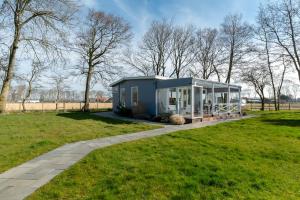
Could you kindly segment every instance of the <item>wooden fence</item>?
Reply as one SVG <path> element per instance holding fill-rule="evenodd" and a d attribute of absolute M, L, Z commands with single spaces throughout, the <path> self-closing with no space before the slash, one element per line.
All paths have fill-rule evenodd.
<path fill-rule="evenodd" d="M 56 110 L 56 103 L 25 103 L 25 106 L 26 110 L 31 111 L 51 111 Z M 58 103 L 58 110 L 64 110 L 68 111 L 77 110 L 81 110 L 84 104 L 85 103 Z M 9 112 L 15 112 L 22 111 L 22 103 L 8 103 L 6 106 L 6 110 Z M 112 103 L 90 103 L 90 109 L 108 109 L 112 108 Z"/>
<path fill-rule="evenodd" d="M 283 103 L 285 104 L 280 104 L 280 110 L 300 110 L 300 103 Z M 246 105 L 242 107 L 243 109 L 250 110 L 260 110 L 261 108 L 261 104 L 259 103 L 247 103 Z M 270 111 L 275 110 L 274 105 L 275 104 L 270 103 L 266 103 L 265 106 L 265 110 L 269 110 Z"/>

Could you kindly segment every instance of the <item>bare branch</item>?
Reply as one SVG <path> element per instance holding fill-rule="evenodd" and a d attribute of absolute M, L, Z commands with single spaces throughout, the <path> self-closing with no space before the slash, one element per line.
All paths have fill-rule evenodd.
<path fill-rule="evenodd" d="M 77 34 L 76 52 L 80 55 L 81 59 L 77 69 L 85 76 L 86 80 L 85 99 L 85 103 L 84 110 L 87 111 L 89 110 L 89 96 L 90 88 L 92 83 L 99 80 L 103 82 L 103 83 L 112 78 L 119 73 L 119 68 L 113 65 L 114 60 L 117 54 L 117 50 L 121 47 L 131 38 L 130 27 L 124 20 L 119 17 L 100 12 L 95 11 L 91 10 L 88 16 L 83 30 Z"/>

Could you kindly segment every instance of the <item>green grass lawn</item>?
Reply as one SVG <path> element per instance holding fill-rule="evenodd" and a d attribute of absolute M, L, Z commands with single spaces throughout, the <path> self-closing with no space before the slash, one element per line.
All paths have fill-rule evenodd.
<path fill-rule="evenodd" d="M 33 194 L 29 199 L 300 199 L 300 112 L 265 113 L 259 117 L 221 124 L 214 126 L 186 131 L 181 131 L 167 135 L 117 145 L 92 152 L 85 158 L 57 177 Z"/>
<path fill-rule="evenodd" d="M 0 115 L 0 173 L 10 168 L 22 163 L 50 150 L 67 143 L 78 141 L 134 132 L 155 128 L 154 126 L 138 123 L 132 123 L 113 120 L 103 118 L 87 113 L 74 112 L 72 113 L 59 113 L 50 112 L 46 113 L 33 113 Z"/>

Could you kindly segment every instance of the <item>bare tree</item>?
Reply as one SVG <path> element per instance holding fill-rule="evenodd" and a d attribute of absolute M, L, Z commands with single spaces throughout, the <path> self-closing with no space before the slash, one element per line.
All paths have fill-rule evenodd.
<path fill-rule="evenodd" d="M 172 65 L 173 71 L 170 76 L 176 75 L 175 76 L 176 78 L 180 78 L 183 74 L 186 69 L 193 61 L 194 60 L 193 47 L 194 40 L 193 31 L 194 28 L 192 26 L 186 27 L 179 27 L 179 26 L 174 28 L 172 35 L 171 42 L 171 53 L 170 57 Z"/>
<path fill-rule="evenodd" d="M 139 74 L 143 75 L 144 76 L 149 76 L 154 75 L 153 70 L 153 69 L 150 63 L 146 61 L 145 60 L 146 55 L 144 55 L 145 52 L 137 50 L 127 49 L 126 49 L 123 54 L 124 54 L 123 59 L 122 58 L 123 63 L 127 65 Z"/>
<path fill-rule="evenodd" d="M 31 96 L 33 89 L 37 88 L 39 86 L 37 85 L 36 85 L 39 80 L 41 74 L 44 70 L 45 68 L 43 64 L 41 62 L 37 61 L 33 61 L 31 67 L 30 72 L 26 74 L 26 73 L 23 74 L 18 77 L 20 80 L 25 82 L 26 84 L 26 89 L 25 94 L 22 99 L 22 107 L 24 113 L 26 110 L 25 103 Z"/>
<path fill-rule="evenodd" d="M 68 86 L 67 86 L 66 82 L 68 78 L 67 76 L 63 74 L 58 72 L 55 72 L 49 77 L 50 81 L 50 85 L 52 85 L 55 92 L 55 98 L 56 110 L 60 109 L 59 108 L 58 105 L 62 98 L 62 95 L 64 91 L 68 90 Z"/>
<path fill-rule="evenodd" d="M 9 93 L 11 81 L 15 72 L 16 58 L 18 49 L 22 44 L 25 49 L 31 49 L 34 54 L 38 55 L 37 46 L 41 47 L 45 50 L 50 49 L 57 49 L 57 46 L 53 45 L 53 41 L 58 40 L 58 38 L 64 38 L 63 31 L 61 30 L 65 30 L 65 26 L 76 9 L 74 2 L 71 0 L 37 0 L 33 1 L 23 0 L 4 0 L 2 6 L 2 15 L 4 23 L 8 24 L 9 29 L 0 31 L 5 31 L 4 35 L 9 35 L 10 39 L 6 40 L 9 41 L 8 60 L 4 79 L 0 96 L 0 112 L 5 112 L 7 99 Z M 50 53 L 50 51 L 46 51 L 45 54 Z"/>
<path fill-rule="evenodd" d="M 300 85 L 296 83 L 294 83 L 292 82 L 291 86 L 291 90 L 293 94 L 294 98 L 294 101 L 297 102 L 297 98 L 300 91 Z"/>
<path fill-rule="evenodd" d="M 254 87 L 255 91 L 259 96 L 261 101 L 261 110 L 264 110 L 265 104 L 265 89 L 269 84 L 268 70 L 263 66 L 258 66 L 248 68 L 247 70 L 243 70 L 241 74 L 240 75 L 242 81 L 251 85 Z"/>
<path fill-rule="evenodd" d="M 15 87 L 16 88 L 14 92 L 13 90 L 14 95 L 12 96 L 15 96 L 11 99 L 16 102 L 17 102 L 21 101 L 25 94 L 26 89 L 26 85 L 22 84 L 20 84 Z"/>
<path fill-rule="evenodd" d="M 225 17 L 224 21 L 221 25 L 220 34 L 220 38 L 223 44 L 224 52 L 224 58 L 228 64 L 228 68 L 225 82 L 230 84 L 235 67 L 242 64 L 246 55 L 251 51 L 251 42 L 253 35 L 252 27 L 247 23 L 242 21 L 242 15 L 229 15 Z"/>
<path fill-rule="evenodd" d="M 83 30 L 78 33 L 77 38 L 77 51 L 81 57 L 80 72 L 86 77 L 84 106 L 83 111 L 89 111 L 89 94 L 92 80 L 99 80 L 103 81 L 107 80 L 112 76 L 118 74 L 118 68 L 112 65 L 114 59 L 117 54 L 117 50 L 131 38 L 130 27 L 122 18 L 112 15 L 101 12 L 91 10 L 88 15 L 87 19 L 84 23 L 86 24 Z"/>
<path fill-rule="evenodd" d="M 298 74 L 299 82 L 300 80 L 300 59 L 299 54 L 300 28 L 299 24 L 300 20 L 300 6 L 298 1 L 294 0 L 281 0 L 274 3 L 269 3 L 265 6 L 260 8 L 260 13 L 264 13 L 263 14 L 265 18 L 264 22 L 268 32 L 271 34 L 272 38 L 271 42 L 275 43 L 277 45 L 282 48 L 291 59 L 295 69 Z"/>
<path fill-rule="evenodd" d="M 212 74 L 216 73 L 219 78 L 218 69 L 217 71 L 219 53 L 221 49 L 219 48 L 218 39 L 218 33 L 216 29 L 206 28 L 205 29 L 201 29 L 197 31 L 196 35 L 196 39 L 194 44 L 194 48 L 195 62 L 194 61 L 193 66 L 190 70 L 192 76 L 197 77 L 204 79 L 209 79 Z"/>
<path fill-rule="evenodd" d="M 279 110 L 280 110 L 280 100 L 282 87 L 285 80 L 285 76 L 288 68 L 291 64 L 290 60 L 285 58 L 285 56 L 282 57 L 282 63 L 283 69 L 280 73 L 279 71 L 278 80 L 278 85 L 276 89 L 274 90 L 276 90 L 277 98 L 277 104 L 276 109 Z"/>
<path fill-rule="evenodd" d="M 260 10 L 258 17 L 258 26 L 255 32 L 258 39 L 257 48 L 259 52 L 259 58 L 256 59 L 265 60 L 265 64 L 267 67 L 269 75 L 273 93 L 274 106 L 275 110 L 280 110 L 280 97 L 282 86 L 286 73 L 288 65 L 286 57 L 278 47 L 271 42 L 272 36 L 268 30 L 267 23 L 267 19 L 263 10 Z"/>
<path fill-rule="evenodd" d="M 156 75 L 160 75 L 165 76 L 166 74 L 166 64 L 171 54 L 171 49 L 172 41 L 171 43 L 172 33 L 172 29 L 173 29 L 170 23 L 168 23 L 165 20 L 161 21 L 153 21 L 149 29 L 146 33 L 143 38 L 142 44 L 139 47 L 139 51 L 143 52 L 140 54 L 143 58 L 144 62 L 151 66 L 153 74 Z"/>
<path fill-rule="evenodd" d="M 6 65 L 4 64 L 4 60 L 1 56 L 0 58 L 0 90 L 2 87 L 2 83 L 4 79 L 6 72 Z"/>

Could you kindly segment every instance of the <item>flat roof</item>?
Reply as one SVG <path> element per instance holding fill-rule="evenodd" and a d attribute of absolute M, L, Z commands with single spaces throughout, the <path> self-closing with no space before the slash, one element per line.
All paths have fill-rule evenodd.
<path fill-rule="evenodd" d="M 241 88 L 241 86 L 239 85 L 224 83 L 216 81 L 207 80 L 195 78 L 193 78 L 194 80 L 206 83 L 208 83 L 220 85 L 224 85 L 228 86 L 237 87 Z"/>
<path fill-rule="evenodd" d="M 153 79 L 162 80 L 166 80 L 170 79 L 169 77 L 159 76 L 137 76 L 135 77 L 124 77 L 117 81 L 110 84 L 109 86 L 112 87 L 124 81 L 131 80 L 147 80 L 151 79 L 149 80 Z"/>
<path fill-rule="evenodd" d="M 110 87 L 112 87 L 124 81 L 131 80 L 165 80 L 178 80 L 182 79 L 191 78 L 193 80 L 208 84 L 213 84 L 225 86 L 229 86 L 241 88 L 241 86 L 232 84 L 225 83 L 214 81 L 201 79 L 189 77 L 185 77 L 177 79 L 176 78 L 172 78 L 161 76 L 138 76 L 134 77 L 126 77 L 122 78 L 119 80 L 110 84 Z"/>

